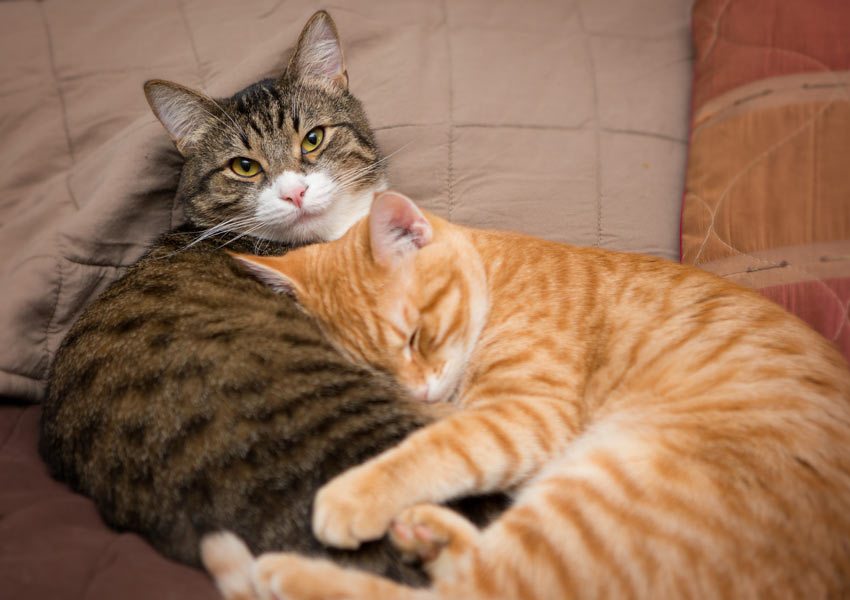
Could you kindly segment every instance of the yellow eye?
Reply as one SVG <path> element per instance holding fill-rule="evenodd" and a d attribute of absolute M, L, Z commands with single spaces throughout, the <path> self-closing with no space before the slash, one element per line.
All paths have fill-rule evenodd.
<path fill-rule="evenodd" d="M 302 141 L 301 145 L 302 151 L 305 154 L 313 151 L 320 147 L 324 137 L 324 131 L 322 127 L 317 127 L 308 132 Z"/>
<path fill-rule="evenodd" d="M 239 176 L 248 178 L 256 175 L 262 171 L 261 167 L 257 161 L 242 157 L 237 157 L 232 160 L 230 166 L 232 171 Z"/>

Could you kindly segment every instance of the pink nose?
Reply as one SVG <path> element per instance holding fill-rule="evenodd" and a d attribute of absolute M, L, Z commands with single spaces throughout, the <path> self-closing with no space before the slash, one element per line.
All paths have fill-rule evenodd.
<path fill-rule="evenodd" d="M 417 400 L 427 403 L 429 402 L 429 385 L 430 384 L 426 383 L 415 391 L 415 396 Z"/>
<path fill-rule="evenodd" d="M 307 186 L 298 185 L 285 192 L 281 195 L 281 199 L 293 203 L 299 210 L 302 206 L 304 196 L 307 189 Z"/>

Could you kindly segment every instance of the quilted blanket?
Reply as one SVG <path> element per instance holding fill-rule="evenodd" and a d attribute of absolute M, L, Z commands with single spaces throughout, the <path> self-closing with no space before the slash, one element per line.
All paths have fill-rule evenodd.
<path fill-rule="evenodd" d="M 329 5 L 277 0 L 125 0 L 0 1 L 0 258 L 0 578 L 3 598 L 213 598 L 215 591 L 202 573 L 165 561 L 137 536 L 107 530 L 90 502 L 50 479 L 36 453 L 38 408 L 50 359 L 67 329 L 91 299 L 124 271 L 159 233 L 183 222 L 173 199 L 181 161 L 142 97 L 142 82 L 153 77 L 173 80 L 213 95 L 229 95 L 255 80 L 281 73 L 301 26 L 317 8 L 327 8 L 338 24 L 353 92 L 362 99 L 389 162 L 392 184 L 433 211 L 462 224 L 520 230 L 563 241 L 677 257 L 680 197 L 686 156 L 691 45 L 688 37 L 689 3 L 684 0 L 531 0 L 525 2 L 337 0 Z"/>
<path fill-rule="evenodd" d="M 426 207 L 454 221 L 481 226 L 516 229 L 568 242 L 676 256 L 679 189 L 683 178 L 690 50 L 687 34 L 687 5 L 677 0 L 643 0 L 639 6 L 621 2 L 538 1 L 519 4 L 484 1 L 380 3 L 373 0 L 350 0 L 329 8 L 340 29 L 353 91 L 363 100 L 389 162 L 391 183 Z M 180 161 L 146 104 L 140 86 L 151 77 L 170 79 L 215 95 L 229 95 L 256 80 L 281 73 L 300 27 L 317 7 L 309 3 L 199 1 L 110 3 L 103 0 L 0 3 L 0 50 L 6 59 L 1 70 L 0 173 L 0 290 L 0 394 L 35 400 L 41 397 L 50 357 L 84 304 L 134 261 L 157 234 L 179 223 L 181 217 L 172 203 Z"/>

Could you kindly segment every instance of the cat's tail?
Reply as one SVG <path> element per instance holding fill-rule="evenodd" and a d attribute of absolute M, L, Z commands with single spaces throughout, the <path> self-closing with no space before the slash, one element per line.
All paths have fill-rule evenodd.
<path fill-rule="evenodd" d="M 253 600 L 257 597 L 252 580 L 252 569 L 254 562 L 254 558 L 248 548 L 240 538 L 228 530 L 204 536 L 200 546 L 201 559 L 208 572 L 212 575 L 219 590 L 226 600 Z"/>

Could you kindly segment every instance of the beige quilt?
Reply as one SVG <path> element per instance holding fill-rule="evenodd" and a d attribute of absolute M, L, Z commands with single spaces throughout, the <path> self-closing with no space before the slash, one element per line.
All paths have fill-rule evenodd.
<path fill-rule="evenodd" d="M 316 8 L 326 7 L 339 25 L 353 92 L 362 99 L 389 161 L 392 184 L 427 208 L 462 224 L 519 230 L 567 242 L 678 257 L 679 212 L 686 150 L 691 49 L 687 0 L 536 0 L 510 3 L 485 0 L 379 2 L 375 0 L 348 0 L 328 5 L 294 1 L 156 0 L 109 2 L 100 0 L 0 2 L 0 224 L 0 395 L 35 401 L 42 396 L 49 362 L 65 332 L 89 300 L 141 255 L 150 240 L 182 219 L 172 202 L 180 159 L 146 105 L 141 88 L 147 78 L 167 78 L 215 95 L 229 95 L 261 77 L 280 75 L 299 30 Z"/>

